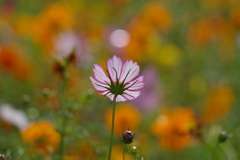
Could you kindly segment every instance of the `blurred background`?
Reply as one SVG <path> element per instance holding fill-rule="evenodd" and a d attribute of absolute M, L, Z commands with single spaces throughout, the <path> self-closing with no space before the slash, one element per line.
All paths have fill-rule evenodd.
<path fill-rule="evenodd" d="M 93 75 L 93 64 L 99 64 L 106 69 L 106 60 L 114 55 L 119 56 L 123 61 L 131 59 L 139 64 L 141 71 L 140 75 L 145 75 L 145 86 L 139 98 L 131 102 L 117 103 L 113 152 L 112 159 L 117 160 L 122 160 L 122 144 L 120 140 L 122 131 L 129 129 L 136 135 L 132 146 L 137 146 L 139 153 L 147 160 L 156 160 L 211 159 L 212 155 L 219 160 L 240 160 L 240 106 L 240 81 L 240 2 L 236 0 L 173 0 L 169 1 L 157 0 L 77 0 L 41 0 L 37 1 L 23 0 L 0 0 L 0 153 L 4 154 L 15 159 L 54 159 L 60 144 L 62 127 L 66 131 L 64 138 L 64 150 L 62 156 L 63 160 L 97 160 L 106 159 L 108 151 L 108 143 L 110 135 L 112 106 L 110 101 L 107 97 L 101 96 L 95 91 L 90 81 L 89 76 Z M 227 141 L 218 145 L 218 134 L 222 131 L 228 132 Z M 127 154 L 125 160 L 133 160 L 134 156 Z M 62 92 L 65 86 L 64 103 Z M 65 110 L 60 110 L 62 103 Z"/>

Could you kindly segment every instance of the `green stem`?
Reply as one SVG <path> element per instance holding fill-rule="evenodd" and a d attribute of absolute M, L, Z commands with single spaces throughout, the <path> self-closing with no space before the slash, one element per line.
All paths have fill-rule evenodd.
<path fill-rule="evenodd" d="M 214 160 L 214 155 L 219 143 L 220 142 L 217 142 L 213 150 L 212 156 L 211 160 Z"/>
<path fill-rule="evenodd" d="M 63 113 L 65 113 L 64 105 L 65 99 L 65 91 L 67 79 L 66 75 L 66 71 L 65 69 L 63 73 L 63 77 L 60 93 L 60 114 L 63 118 L 61 129 L 61 141 L 59 147 L 59 159 L 62 160 L 63 158 L 64 148 L 64 144 L 65 132 L 67 124 L 67 116 Z"/>
<path fill-rule="evenodd" d="M 112 144 L 113 138 L 114 128 L 114 124 L 115 114 L 116 100 L 117 95 L 114 96 L 113 104 L 112 119 L 112 126 L 111 131 L 110 144 L 109 149 L 108 160 L 111 160 Z"/>
<path fill-rule="evenodd" d="M 126 144 L 123 144 L 123 160 L 125 160 L 125 156 Z"/>
<path fill-rule="evenodd" d="M 240 149 L 240 143 L 238 139 L 238 136 L 237 129 L 234 134 L 236 138 L 237 144 L 237 148 Z M 240 152 L 236 152 L 238 153 L 238 157 L 240 160 Z"/>

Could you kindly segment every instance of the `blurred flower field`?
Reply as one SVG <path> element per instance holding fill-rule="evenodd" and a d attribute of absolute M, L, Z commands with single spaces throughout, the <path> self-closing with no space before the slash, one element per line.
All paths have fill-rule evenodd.
<path fill-rule="evenodd" d="M 113 109 L 115 110 L 113 142 L 111 158 L 113 160 L 143 160 L 236 160 L 240 160 L 240 80 L 240 0 L 173 0 L 169 1 L 157 0 L 98 0 L 94 1 L 86 0 L 41 0 L 37 1 L 23 0 L 0 0 L 0 160 L 43 160 L 106 160 L 109 153 L 109 139 L 111 134 Z M 128 98 L 122 99 L 107 94 L 103 97 L 103 92 L 94 90 L 101 86 L 97 86 L 92 77 L 98 78 L 96 72 L 98 64 L 109 72 L 109 61 L 115 62 L 114 58 L 119 57 L 123 62 L 130 63 L 136 62 L 140 69 L 140 77 L 132 85 L 138 84 L 144 86 L 139 96 L 124 94 Z M 104 81 L 101 85 L 109 85 L 116 84 L 111 75 L 116 74 L 116 79 L 125 80 L 137 64 L 127 72 L 124 78 L 115 68 L 109 74 L 110 78 Z M 117 90 L 107 89 L 112 93 L 123 91 L 130 93 L 132 88 L 129 84 Z M 117 100 L 116 111 L 113 106 Z"/>

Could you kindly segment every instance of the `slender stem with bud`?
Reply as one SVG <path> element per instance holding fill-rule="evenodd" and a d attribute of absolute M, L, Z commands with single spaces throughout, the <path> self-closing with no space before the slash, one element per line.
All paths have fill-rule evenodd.
<path fill-rule="evenodd" d="M 111 158 L 112 146 L 113 137 L 114 129 L 114 124 L 115 114 L 116 100 L 117 95 L 114 95 L 113 105 L 112 118 L 112 124 L 111 133 L 110 142 L 109 149 L 108 160 L 112 159 Z"/>

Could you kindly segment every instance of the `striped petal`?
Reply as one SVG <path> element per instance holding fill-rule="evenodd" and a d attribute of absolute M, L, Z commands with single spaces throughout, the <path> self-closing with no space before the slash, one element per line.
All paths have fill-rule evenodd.
<path fill-rule="evenodd" d="M 105 95 L 111 99 L 113 102 L 114 98 L 114 94 L 113 94 L 108 91 L 100 93 L 101 95 Z M 123 96 L 121 95 L 118 95 L 116 99 L 116 102 L 123 102 L 128 100 Z"/>
<path fill-rule="evenodd" d="M 138 77 L 138 78 L 134 80 L 129 82 L 129 83 L 124 87 L 129 89 L 126 89 L 130 91 L 134 91 L 141 90 L 144 86 L 144 78 L 145 77 L 142 76 Z"/>
<path fill-rule="evenodd" d="M 136 99 L 140 94 L 142 92 L 138 91 L 130 91 L 126 90 L 126 92 L 125 90 L 123 96 L 129 101 Z"/>
<path fill-rule="evenodd" d="M 114 82 L 118 81 L 116 80 L 118 79 L 119 79 L 121 73 L 122 67 L 122 60 L 118 57 L 117 57 L 114 55 L 113 57 L 108 59 L 107 62 L 107 69 L 111 78 L 113 81 Z M 117 76 L 117 79 L 116 78 Z"/>
<path fill-rule="evenodd" d="M 97 64 L 94 64 L 95 68 L 93 70 L 95 77 L 95 79 L 99 81 L 99 82 L 106 83 L 106 82 L 110 84 L 110 80 L 106 75 L 103 70 L 101 66 Z"/>
<path fill-rule="evenodd" d="M 130 81 L 136 77 L 139 73 L 140 72 L 140 68 L 135 61 L 134 64 L 132 60 L 128 61 L 126 61 L 123 65 L 121 75 L 119 81 L 122 82 L 123 82 L 125 78 L 125 82 L 123 83 L 126 83 Z"/>
<path fill-rule="evenodd" d="M 118 95 L 116 99 L 116 102 L 123 102 L 128 100 L 123 96 L 121 95 Z"/>
<path fill-rule="evenodd" d="M 107 88 L 109 87 L 108 84 L 104 83 L 102 83 L 98 81 L 91 76 L 92 77 L 89 77 L 95 89 L 99 92 L 105 92 L 109 90 Z"/>

